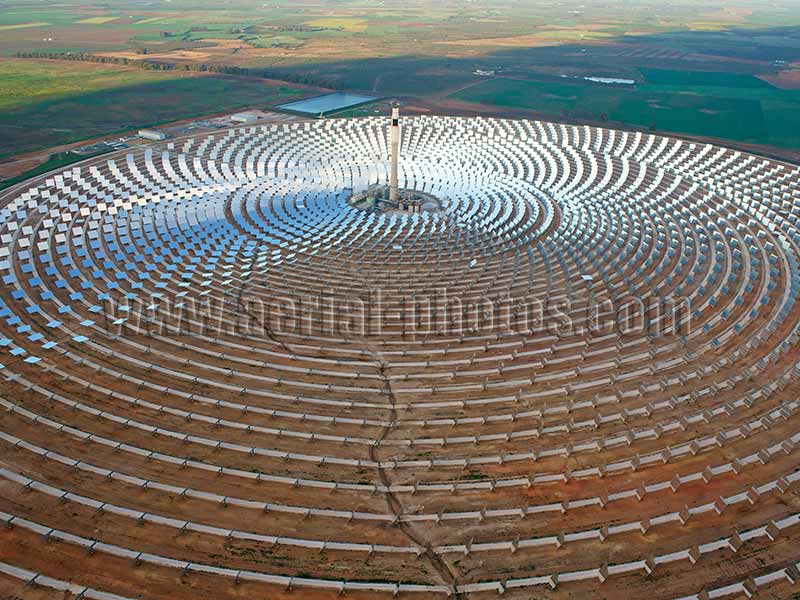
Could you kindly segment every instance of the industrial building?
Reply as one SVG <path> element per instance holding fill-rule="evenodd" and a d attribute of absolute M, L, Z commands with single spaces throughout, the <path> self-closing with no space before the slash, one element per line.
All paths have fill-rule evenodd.
<path fill-rule="evenodd" d="M 152 141 L 161 141 L 167 139 L 168 135 L 165 133 L 157 130 L 147 129 L 143 129 L 138 131 L 138 135 L 140 138 Z"/>
<path fill-rule="evenodd" d="M 256 114 L 248 112 L 239 112 L 241 113 L 236 113 L 230 116 L 230 121 L 238 123 L 253 123 L 257 121 L 259 117 Z"/>

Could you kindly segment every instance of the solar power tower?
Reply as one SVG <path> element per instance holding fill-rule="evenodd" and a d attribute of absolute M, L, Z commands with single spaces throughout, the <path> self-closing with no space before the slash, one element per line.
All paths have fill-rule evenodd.
<path fill-rule="evenodd" d="M 392 107 L 391 126 L 391 162 L 390 185 L 390 201 L 394 203 L 398 202 L 398 160 L 400 133 L 399 126 L 399 107 L 396 105 Z"/>

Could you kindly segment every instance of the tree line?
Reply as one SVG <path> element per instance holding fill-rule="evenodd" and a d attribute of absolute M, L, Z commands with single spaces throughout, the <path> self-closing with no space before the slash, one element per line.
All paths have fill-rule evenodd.
<path fill-rule="evenodd" d="M 248 68 L 214 63 L 192 62 L 184 62 L 176 63 L 159 61 L 151 59 L 136 59 L 114 56 L 105 56 L 82 52 L 22 51 L 18 51 L 15 56 L 22 59 L 34 59 L 67 60 L 79 62 L 88 62 L 104 64 L 116 64 L 154 71 L 171 71 L 202 72 L 238 76 L 273 79 L 287 82 L 334 89 L 343 89 L 341 81 L 305 73 L 296 73 L 258 68 Z M 147 50 L 143 49 L 142 55 L 147 55 Z"/>

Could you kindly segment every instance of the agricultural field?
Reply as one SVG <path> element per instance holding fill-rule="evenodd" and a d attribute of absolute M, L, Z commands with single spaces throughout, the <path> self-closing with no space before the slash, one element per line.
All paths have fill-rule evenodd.
<path fill-rule="evenodd" d="M 102 90 L 168 80 L 171 76 L 163 73 L 130 68 L 120 68 L 114 65 L 106 65 L 63 62 L 59 63 L 9 60 L 0 61 L 0 77 L 4 84 L 0 89 L 0 111 L 15 111 L 44 100 L 62 99 L 71 96 L 78 96 Z"/>
<path fill-rule="evenodd" d="M 800 90 L 783 90 L 753 76 L 729 73 L 695 72 L 655 69 L 642 69 L 642 78 L 634 85 L 620 85 L 568 80 L 524 80 L 497 78 L 464 89 L 452 95 L 455 100 L 495 106 L 526 109 L 576 119 L 617 122 L 660 131 L 730 139 L 736 141 L 800 149 Z"/>
<path fill-rule="evenodd" d="M 191 117 L 218 103 L 221 108 L 241 106 L 261 95 L 253 79 L 283 80 L 285 89 L 298 85 L 385 96 L 441 113 L 473 110 L 486 114 L 609 121 L 634 127 L 797 149 L 797 93 L 800 88 L 800 14 L 795 1 L 713 0 L 700 7 L 687 0 L 665 3 L 654 0 L 613 0 L 601 4 L 576 0 L 548 4 L 526 0 L 441 0 L 386 0 L 375 4 L 364 0 L 230 0 L 223 4 L 206 0 L 92 0 L 45 5 L 39 0 L 0 0 L 0 57 L 104 61 L 143 71 L 114 73 L 130 82 L 101 81 L 109 75 L 92 74 L 82 90 L 90 109 L 112 97 L 133 106 L 113 105 L 102 128 L 69 128 L 68 137 L 96 129 L 109 130 L 111 118 L 121 118 L 118 129 L 128 128 L 138 110 L 136 100 L 122 90 L 141 91 L 148 103 L 162 82 L 171 82 L 176 100 L 158 107 L 154 120 Z M 63 83 L 36 79 L 21 82 L 31 100 L 58 101 L 58 110 L 80 112 L 80 102 L 68 103 L 69 89 L 55 91 L 48 86 L 70 88 L 77 80 L 66 69 Z M 200 82 L 188 72 L 222 72 L 242 78 L 232 96 L 218 78 Z M 13 118 L 0 112 L 0 141 L 8 143 Z M 629 79 L 636 83 L 628 88 L 588 81 L 595 77 Z M 205 94 L 208 85 L 224 99 L 190 98 L 192 94 Z M 14 143 L 0 150 L 6 156 L 27 144 Z M 61 119 L 73 123 L 85 120 L 65 112 Z M 44 114 L 54 114 L 49 103 Z"/>
<path fill-rule="evenodd" d="M 341 0 L 333 3 L 322 0 L 278 0 L 260 3 L 249 0 L 232 0 L 221 5 L 203 0 L 172 0 L 160 3 L 116 0 L 61 3 L 43 8 L 42 3 L 29 0 L 3 0 L 0 27 L 13 28 L 0 42 L 0 54 L 34 50 L 87 49 L 98 52 L 152 52 L 178 61 L 188 59 L 179 52 L 200 44 L 207 49 L 207 61 L 262 68 L 322 61 L 417 56 L 446 58 L 478 57 L 502 50 L 558 46 L 573 43 L 602 43 L 623 37 L 695 32 L 724 34 L 735 28 L 749 30 L 764 26 L 800 25 L 800 16 L 790 0 L 764 4 L 742 0 L 732 3 L 715 0 L 700 12 L 691 2 L 673 2 L 667 10 L 657 0 L 614 1 L 597 5 L 576 0 L 550 4 L 518 0 L 510 2 L 491 0 L 468 3 L 457 0 L 399 2 L 394 0 L 371 4 L 360 0 Z M 219 44 L 220 40 L 236 40 L 237 46 Z"/>
<path fill-rule="evenodd" d="M 110 65 L 46 61 L 0 60 L 0 80 L 10 84 L 0 87 L 0 158 L 43 148 L 135 129 L 156 124 L 250 106 L 264 107 L 291 99 L 305 92 L 288 85 L 281 85 L 254 79 L 235 79 L 230 77 L 173 72 L 156 72 Z"/>

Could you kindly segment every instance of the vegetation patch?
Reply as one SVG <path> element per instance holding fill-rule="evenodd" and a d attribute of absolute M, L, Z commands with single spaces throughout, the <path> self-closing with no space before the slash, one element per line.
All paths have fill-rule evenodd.
<path fill-rule="evenodd" d="M 675 86 L 683 88 L 690 88 L 694 86 L 705 86 L 752 89 L 771 88 L 770 84 L 749 74 L 730 72 L 672 70 L 649 68 L 639 68 L 648 83 L 659 85 Z"/>
<path fill-rule="evenodd" d="M 800 125 L 800 92 L 778 89 L 752 76 L 733 73 L 685 72 L 649 69 L 642 69 L 647 82 L 634 86 L 618 86 L 580 81 L 491 79 L 452 94 L 451 98 L 462 101 L 516 109 L 524 109 L 547 115 L 573 119 L 624 123 L 656 131 L 731 139 L 737 141 L 791 148 L 800 146 L 800 127 L 790 125 Z"/>
<path fill-rule="evenodd" d="M 77 22 L 77 23 L 82 24 L 93 24 L 100 25 L 115 21 L 120 17 L 117 16 L 97 16 L 93 17 L 86 18 Z"/>
<path fill-rule="evenodd" d="M 299 91 L 289 85 L 279 85 L 256 79 L 246 79 L 172 71 L 148 71 L 111 65 L 25 61 L 0 61 L 0 77 L 15 82 L 0 92 L 0 139 L 1 157 L 164 123 L 252 106 L 266 107 L 294 97 Z"/>
<path fill-rule="evenodd" d="M 117 66 L 82 63 L 17 60 L 0 61 L 0 79 L 5 83 L 0 88 L 0 110 L 6 111 L 24 107 L 32 103 L 55 98 L 84 94 L 103 89 L 110 89 L 161 80 L 169 76 L 164 74 Z"/>
<path fill-rule="evenodd" d="M 327 18 L 320 18 L 305 22 L 306 26 L 327 29 L 334 29 L 351 32 L 361 32 L 366 30 L 368 22 L 364 19 L 341 17 L 331 17 Z"/>
<path fill-rule="evenodd" d="M 29 22 L 27 23 L 21 23 L 4 25 L 0 25 L 0 31 L 4 31 L 11 30 L 38 27 L 48 26 L 50 24 L 46 22 Z"/>
<path fill-rule="evenodd" d="M 0 180 L 0 190 L 4 189 L 36 176 L 44 174 L 49 172 L 92 157 L 97 156 L 104 153 L 99 153 L 91 155 L 82 155 L 71 152 L 59 152 L 51 155 L 48 160 L 38 166 L 19 175 L 5 180 Z"/>

